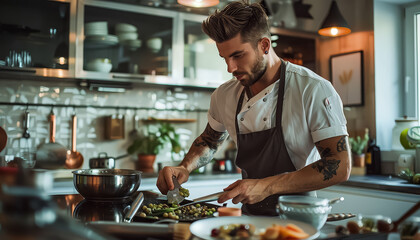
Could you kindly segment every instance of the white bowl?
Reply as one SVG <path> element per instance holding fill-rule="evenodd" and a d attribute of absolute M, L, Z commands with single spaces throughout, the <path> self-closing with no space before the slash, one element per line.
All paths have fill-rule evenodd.
<path fill-rule="evenodd" d="M 99 59 L 95 59 L 87 63 L 86 68 L 86 70 L 91 71 L 103 72 L 107 73 L 111 71 L 112 67 L 112 64 L 109 59 L 105 58 L 97 58 Z"/>
<path fill-rule="evenodd" d="M 137 27 L 136 27 L 133 25 L 125 23 L 119 23 L 115 25 L 115 28 L 116 32 L 137 32 Z"/>
<path fill-rule="evenodd" d="M 155 37 L 157 38 L 152 38 L 148 40 L 146 44 L 148 48 L 154 52 L 158 52 L 162 47 L 162 40 L 163 39 Z"/>
<path fill-rule="evenodd" d="M 120 42 L 127 40 L 136 40 L 138 38 L 138 34 L 135 32 L 125 32 L 123 33 L 117 33 L 118 38 Z"/>
<path fill-rule="evenodd" d="M 279 197 L 279 205 L 281 217 L 288 219 L 300 221 L 305 222 L 311 225 L 318 230 L 322 228 L 326 221 L 330 212 L 332 207 L 329 203 L 328 199 L 299 195 L 286 195 Z"/>

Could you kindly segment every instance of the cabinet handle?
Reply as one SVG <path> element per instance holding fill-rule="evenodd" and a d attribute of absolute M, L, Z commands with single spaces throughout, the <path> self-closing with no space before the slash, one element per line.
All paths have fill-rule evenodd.
<path fill-rule="evenodd" d="M 112 77 L 114 78 L 118 78 L 131 79 L 144 81 L 146 79 L 143 77 L 133 76 L 121 75 L 117 75 L 113 74 Z"/>
<path fill-rule="evenodd" d="M 11 72 L 28 73 L 36 73 L 36 70 L 32 69 L 15 68 L 7 67 L 0 67 L 0 71 L 5 72 Z"/>

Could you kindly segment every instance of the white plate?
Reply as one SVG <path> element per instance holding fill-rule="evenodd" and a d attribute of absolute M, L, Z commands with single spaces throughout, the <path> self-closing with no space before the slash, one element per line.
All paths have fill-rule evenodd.
<path fill-rule="evenodd" d="M 311 237 L 306 239 L 314 239 L 319 236 L 320 233 L 313 227 L 310 225 L 302 222 L 291 220 L 285 220 L 278 217 L 251 216 L 242 216 L 240 217 L 219 217 L 209 218 L 201 220 L 196 221 L 190 225 L 190 229 L 191 233 L 195 236 L 201 239 L 210 240 L 215 240 L 218 238 L 211 237 L 211 230 L 214 228 L 218 228 L 223 225 L 234 224 L 253 224 L 256 228 L 257 233 L 264 232 L 266 228 L 271 226 L 274 224 L 281 225 L 285 226 L 285 225 L 290 223 L 294 224 L 299 227 L 304 231 Z"/>

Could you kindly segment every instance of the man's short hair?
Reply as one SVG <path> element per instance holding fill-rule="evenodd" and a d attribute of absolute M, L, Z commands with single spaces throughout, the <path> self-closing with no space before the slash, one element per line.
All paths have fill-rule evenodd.
<path fill-rule="evenodd" d="M 250 4 L 243 1 L 230 2 L 222 11 L 217 10 L 205 20 L 202 22 L 202 30 L 212 39 L 217 43 L 223 42 L 233 38 L 239 33 L 241 34 L 242 41 L 251 43 L 256 47 L 260 39 L 264 37 L 270 37 L 271 35 L 269 31 L 268 18 L 262 6 L 258 3 L 252 3 Z"/>

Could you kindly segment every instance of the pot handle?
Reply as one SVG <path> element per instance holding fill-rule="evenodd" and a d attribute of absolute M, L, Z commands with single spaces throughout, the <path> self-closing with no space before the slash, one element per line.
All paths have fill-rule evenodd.
<path fill-rule="evenodd" d="M 136 198 L 133 202 L 129 210 L 126 214 L 124 218 L 124 222 L 129 223 L 130 223 L 132 219 L 140 207 L 144 199 L 144 196 L 142 192 L 139 192 L 138 196 Z"/>

